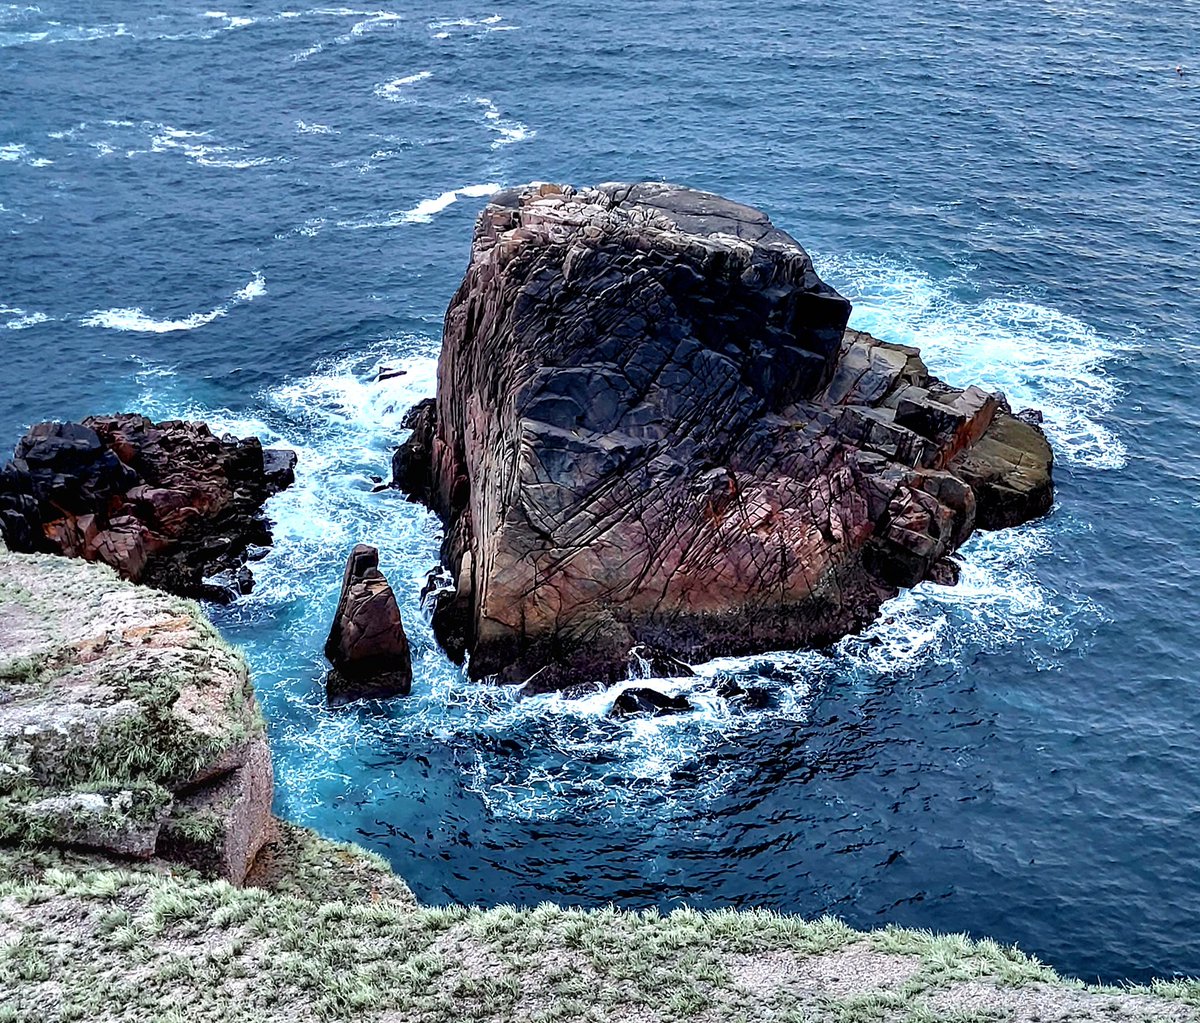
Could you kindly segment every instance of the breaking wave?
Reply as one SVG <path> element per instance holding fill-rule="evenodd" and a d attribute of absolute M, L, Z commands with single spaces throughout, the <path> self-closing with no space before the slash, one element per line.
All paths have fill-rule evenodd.
<path fill-rule="evenodd" d="M 80 320 L 82 326 L 103 328 L 121 331 L 132 331 L 158 333 L 193 330 L 226 315 L 230 310 L 241 304 L 250 302 L 266 293 L 266 282 L 262 274 L 256 271 L 251 280 L 241 288 L 234 292 L 230 299 L 209 311 L 192 313 L 182 318 L 156 318 L 144 312 L 141 307 L 115 308 L 95 311 Z"/>
<path fill-rule="evenodd" d="M 1114 469 L 1125 465 L 1126 453 L 1124 443 L 1103 421 L 1120 396 L 1120 390 L 1107 373 L 1110 365 L 1133 349 L 1133 341 L 1104 337 L 1080 319 L 1026 299 L 990 298 L 972 303 L 956 297 L 948 283 L 939 282 L 917 270 L 874 257 L 833 257 L 819 260 L 819 271 L 855 304 L 850 324 L 888 341 L 917 346 L 930 370 L 952 384 L 964 386 L 972 382 L 1003 391 L 1015 410 L 1031 406 L 1041 409 L 1057 455 L 1072 463 L 1092 469 Z"/>

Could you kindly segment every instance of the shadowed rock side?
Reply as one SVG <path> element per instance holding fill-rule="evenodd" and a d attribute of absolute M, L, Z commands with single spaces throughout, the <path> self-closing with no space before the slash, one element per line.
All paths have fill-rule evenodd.
<path fill-rule="evenodd" d="M 326 679 L 327 693 L 332 703 L 366 696 L 407 695 L 411 689 L 412 671 L 409 645 L 393 591 L 379 568 L 378 549 L 358 543 L 348 558 L 340 597 L 330 634 L 325 645 L 325 655 L 333 666 Z"/>
<path fill-rule="evenodd" d="M 1012 526 L 1049 510 L 1051 451 L 1038 426 L 1012 415 L 1001 395 L 946 386 L 928 373 L 917 351 L 845 329 L 851 305 L 818 278 L 806 251 L 759 212 L 710 194 L 654 183 L 577 190 L 549 184 L 493 196 L 477 223 L 468 270 L 447 312 L 436 399 L 417 406 L 406 421 L 414 432 L 394 457 L 395 484 L 434 508 L 447 524 L 442 556 L 457 585 L 437 599 L 435 627 L 451 654 L 470 653 L 471 675 L 530 681 L 535 690 L 622 676 L 634 645 L 688 660 L 827 643 L 870 622 L 883 600 L 932 575 L 949 582 L 955 573 L 946 559 L 976 528 Z"/>
<path fill-rule="evenodd" d="M 283 450 L 264 450 L 256 438 L 215 437 L 205 423 L 174 421 L 155 423 L 137 414 L 89 418 L 80 423 L 41 423 L 18 443 L 13 459 L 0 469 L 0 536 L 12 551 L 61 554 L 109 564 L 124 578 L 188 596 L 225 601 L 253 586 L 252 576 L 245 566 L 248 549 L 271 542 L 270 530 L 260 511 L 265 500 L 294 482 L 295 453 Z"/>

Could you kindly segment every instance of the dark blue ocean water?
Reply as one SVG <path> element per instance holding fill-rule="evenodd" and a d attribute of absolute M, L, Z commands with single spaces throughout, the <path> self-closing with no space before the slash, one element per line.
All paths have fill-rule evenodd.
<path fill-rule="evenodd" d="M 1200 218 L 1200 23 L 1194 3 L 1093 0 L 712 3 L 707 0 L 592 0 L 402 3 L 371 9 L 46 0 L 0 7 L 0 435 L 8 444 L 32 421 L 119 409 L 199 417 L 297 447 L 300 482 L 271 504 L 278 539 L 251 598 L 213 613 L 225 633 L 248 650 L 274 739 L 280 813 L 386 854 L 423 900 L 756 907 L 995 936 L 1088 979 L 1200 973 L 1200 688 L 1194 650 L 1200 606 L 1200 471 L 1195 254 Z M 490 189 L 534 179 L 575 182 L 676 179 L 760 205 L 811 249 L 824 276 L 856 302 L 854 325 L 923 348 L 931 368 L 957 383 L 982 382 L 1044 409 L 1058 459 L 1059 503 L 1046 521 L 970 543 L 958 589 L 923 587 L 894 601 L 877 627 L 828 655 L 788 653 L 703 667 L 693 714 L 656 722 L 607 722 L 607 698 L 526 700 L 463 680 L 435 648 L 416 593 L 437 552 L 437 522 L 393 493 L 371 495 L 371 475 L 385 475 L 404 409 L 431 390 L 442 313 L 465 265 L 473 217 Z M 417 682 L 409 700 L 325 709 L 320 650 L 350 544 L 379 543 L 417 645 Z M 704 694 L 721 672 L 760 677 L 777 695 L 773 710 L 741 713 Z M 409 375 L 383 385 L 370 382 L 379 363 L 406 365 Z"/>

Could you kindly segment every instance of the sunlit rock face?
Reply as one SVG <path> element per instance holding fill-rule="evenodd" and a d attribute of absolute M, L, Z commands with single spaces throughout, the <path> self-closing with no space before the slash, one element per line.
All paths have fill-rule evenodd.
<path fill-rule="evenodd" d="M 469 654 L 472 676 L 528 681 L 535 690 L 622 676 L 634 646 L 683 660 L 822 644 L 862 627 L 901 586 L 956 577 L 948 556 L 976 528 L 1009 526 L 1046 512 L 1051 502 L 1051 452 L 1038 426 L 1011 414 L 1003 398 L 975 387 L 951 388 L 930 375 L 916 350 L 846 329 L 851 305 L 819 278 L 805 250 L 759 211 L 713 195 L 667 184 L 646 183 L 580 190 L 554 185 L 530 186 L 494 196 L 477 222 L 468 270 L 447 311 L 436 399 L 416 406 L 406 423 L 414 430 L 394 459 L 395 484 L 438 511 L 447 525 L 442 557 L 457 584 L 438 599 L 434 625 L 451 654 Z"/>

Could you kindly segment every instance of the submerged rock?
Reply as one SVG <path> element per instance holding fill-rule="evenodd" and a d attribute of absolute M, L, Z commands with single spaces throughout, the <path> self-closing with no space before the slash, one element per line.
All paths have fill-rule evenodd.
<path fill-rule="evenodd" d="M 673 696 L 645 687 L 634 687 L 622 690 L 618 695 L 609 715 L 620 718 L 635 716 L 657 716 L 690 711 L 693 705 L 683 696 Z"/>
<path fill-rule="evenodd" d="M 851 305 L 819 279 L 805 250 L 755 209 L 679 186 L 649 183 L 583 190 L 553 185 L 531 186 L 493 196 L 477 223 L 468 270 L 447 312 L 436 399 L 414 407 L 405 423 L 413 432 L 394 457 L 394 484 L 439 512 L 447 527 L 441 556 L 457 584 L 437 597 L 434 629 L 453 655 L 470 654 L 470 672 L 546 689 L 623 676 L 631 650 L 639 645 L 682 660 L 827 644 L 873 620 L 884 600 L 927 577 L 951 578 L 944 559 L 979 526 L 1009 526 L 1047 512 L 1052 501 L 1051 452 L 1037 423 L 1012 416 L 1003 398 L 976 387 L 952 388 L 930 375 L 916 350 L 845 329 Z"/>
<path fill-rule="evenodd" d="M 204 423 L 173 421 L 155 423 L 137 414 L 87 418 L 81 423 L 43 423 L 36 426 L 18 443 L 13 459 L 0 470 L 0 536 L 12 551 L 60 554 L 108 564 L 127 580 L 141 582 L 181 595 L 224 600 L 248 591 L 254 582 L 244 566 L 248 550 L 271 542 L 270 529 L 260 510 L 267 498 L 294 482 L 295 453 L 282 450 L 264 450 L 257 438 L 216 437 Z"/>
<path fill-rule="evenodd" d="M 106 567 L 41 555 L 19 555 L 0 550 L 0 842 L 61 849 L 81 847 L 123 857 L 165 860 L 240 884 L 270 831 L 273 784 L 270 753 L 244 660 L 221 640 L 190 602 L 121 581 Z"/>
<path fill-rule="evenodd" d="M 380 569 L 378 549 L 358 543 L 348 558 L 339 602 L 324 653 L 333 666 L 327 677 L 326 686 L 330 700 L 336 702 L 371 696 L 407 695 L 411 691 L 412 675 L 410 649 L 394 593 Z"/>

